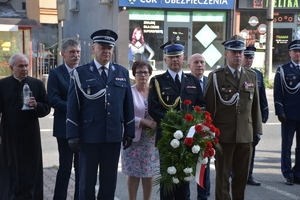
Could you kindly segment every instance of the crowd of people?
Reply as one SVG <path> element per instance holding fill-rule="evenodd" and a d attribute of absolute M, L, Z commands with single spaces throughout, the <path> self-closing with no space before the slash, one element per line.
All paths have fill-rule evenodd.
<path fill-rule="evenodd" d="M 255 149 L 262 133 L 262 124 L 267 122 L 269 115 L 268 105 L 262 73 L 252 67 L 256 49 L 252 46 L 246 46 L 242 37 L 235 35 L 224 41 L 226 66 L 215 70 L 205 76 L 206 65 L 204 56 L 198 53 L 192 55 L 186 60 L 190 73 L 185 73 L 182 68 L 186 59 L 183 41 L 171 40 L 161 46 L 165 57 L 164 61 L 168 68 L 166 72 L 150 78 L 153 69 L 146 60 L 135 60 L 131 67 L 135 83 L 131 85 L 128 70 L 120 65 L 111 61 L 118 35 L 114 31 L 107 29 L 101 29 L 92 33 L 94 59 L 89 63 L 79 66 L 81 50 L 80 44 L 76 40 L 68 39 L 62 43 L 63 64 L 50 71 L 47 92 L 42 81 L 28 76 L 29 60 L 24 54 L 16 53 L 9 59 L 12 76 L 0 80 L 0 109 L 1 117 L 0 140 L 0 199 L 23 200 L 43 200 L 43 173 L 39 118 L 49 115 L 51 106 L 54 110 L 53 136 L 56 137 L 59 155 L 59 163 L 53 200 L 66 200 L 67 192 L 72 166 L 75 170 L 75 190 L 74 199 L 85 200 L 99 199 L 113 200 L 115 195 L 119 157 L 122 156 L 122 172 L 127 176 L 128 200 L 136 200 L 138 188 L 141 181 L 144 200 L 151 200 L 154 180 L 160 169 L 161 155 L 156 145 L 162 136 L 161 121 L 170 109 L 181 110 L 185 100 L 191 101 L 188 107 L 198 106 L 211 113 L 212 124 L 221 130 L 219 141 L 223 152 L 216 151 L 215 160 L 216 175 L 215 200 L 245 199 L 246 184 L 260 186 L 253 176 Z M 292 61 L 277 68 L 274 83 L 274 93 L 275 111 L 281 124 L 282 139 L 281 170 L 287 185 L 300 184 L 300 134 L 299 104 L 300 60 L 300 40 L 294 40 L 288 46 Z M 190 186 L 188 181 L 182 181 L 169 194 L 160 189 L 160 200 L 190 200 Z M 213 161 L 209 159 L 204 172 L 204 187 L 197 186 L 197 200 L 204 200 L 210 198 L 210 166 Z M 296 151 L 295 166 L 291 165 L 291 148 L 296 131 Z M 99 190 L 95 198 L 95 184 L 99 181 Z"/>

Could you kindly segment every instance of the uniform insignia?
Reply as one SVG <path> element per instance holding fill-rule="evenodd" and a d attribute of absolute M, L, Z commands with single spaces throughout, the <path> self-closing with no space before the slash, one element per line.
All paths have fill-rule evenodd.
<path fill-rule="evenodd" d="M 86 82 L 90 82 L 96 80 L 94 79 L 95 78 L 86 80 Z"/>
<path fill-rule="evenodd" d="M 186 86 L 186 88 L 189 88 L 196 89 L 196 86 Z"/>
<path fill-rule="evenodd" d="M 115 78 L 116 81 L 121 81 L 126 82 L 126 79 L 124 78 Z"/>
<path fill-rule="evenodd" d="M 115 67 L 113 65 L 112 67 L 112 71 L 115 71 Z"/>
<path fill-rule="evenodd" d="M 252 83 L 248 83 L 247 80 L 244 84 L 245 87 L 254 87 L 254 84 Z"/>
<path fill-rule="evenodd" d="M 296 78 L 296 76 L 293 76 L 294 81 Z"/>
<path fill-rule="evenodd" d="M 89 69 L 92 73 L 94 70 L 93 66 L 90 66 Z"/>

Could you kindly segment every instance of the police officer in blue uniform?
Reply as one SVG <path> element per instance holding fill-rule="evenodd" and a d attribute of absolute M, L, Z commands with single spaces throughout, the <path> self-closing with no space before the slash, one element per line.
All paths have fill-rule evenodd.
<path fill-rule="evenodd" d="M 183 108 L 183 102 L 186 100 L 191 100 L 192 102 L 191 106 L 195 106 L 197 105 L 203 107 L 205 106 L 203 94 L 198 80 L 194 75 L 190 74 L 183 73 L 182 68 L 183 63 L 185 60 L 184 51 L 184 47 L 185 43 L 180 41 L 172 40 L 174 41 L 169 41 L 160 47 L 160 48 L 164 50 L 165 57 L 164 60 L 168 66 L 168 70 L 164 74 L 157 75 L 150 80 L 149 93 L 148 98 L 149 114 L 157 123 L 159 125 L 166 113 L 170 109 L 175 109 L 179 110 Z M 189 190 L 188 183 L 181 183 L 179 187 L 173 191 L 169 195 L 165 195 L 163 188 L 160 191 L 160 200 L 183 200 L 187 199 Z M 160 140 L 161 136 L 161 130 L 160 126 L 158 126 L 156 133 L 156 143 Z"/>
<path fill-rule="evenodd" d="M 288 46 L 289 50 L 289 54 L 291 58 L 291 62 L 284 64 L 277 68 L 276 74 L 274 80 L 274 93 L 275 113 L 281 123 L 281 135 L 282 139 L 281 148 L 281 170 L 283 175 L 285 179 L 285 184 L 290 185 L 296 183 L 300 184 L 300 117 L 300 73 L 300 40 L 293 40 Z M 296 132 L 295 164 L 292 168 L 291 163 L 291 149 L 295 132 Z"/>
<path fill-rule="evenodd" d="M 244 58 L 242 64 L 243 67 L 254 70 L 256 72 L 257 78 L 258 84 L 257 82 L 259 94 L 260 109 L 261 111 L 262 121 L 264 123 L 266 123 L 268 119 L 269 113 L 268 105 L 264 83 L 263 75 L 259 70 L 252 68 L 251 69 L 255 55 L 256 48 L 253 46 L 247 46 L 244 52 Z M 254 158 L 255 156 L 255 146 L 258 144 L 254 142 L 252 156 L 250 166 L 248 179 L 247 184 L 249 185 L 260 186 L 261 184 L 260 182 L 256 181 L 253 177 Z"/>
<path fill-rule="evenodd" d="M 68 94 L 67 115 L 66 129 L 69 146 L 74 151 L 79 153 L 79 174 L 80 178 L 79 191 L 79 200 L 95 200 L 95 187 L 97 179 L 97 172 L 99 168 L 99 191 L 96 199 L 107 200 L 113 200 L 116 187 L 118 164 L 122 140 L 123 142 L 124 150 L 130 146 L 135 135 L 134 118 L 134 111 L 128 70 L 118 64 L 110 62 L 114 47 L 118 36 L 114 31 L 107 29 L 103 29 L 95 32 L 90 36 L 93 41 L 92 50 L 95 55 L 95 59 L 90 63 L 77 67 L 73 72 L 72 78 Z"/>

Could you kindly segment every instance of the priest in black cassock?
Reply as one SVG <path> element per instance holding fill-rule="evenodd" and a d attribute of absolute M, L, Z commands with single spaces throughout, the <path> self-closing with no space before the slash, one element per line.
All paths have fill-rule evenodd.
<path fill-rule="evenodd" d="M 0 200 L 43 200 L 43 175 L 42 154 L 39 123 L 38 118 L 46 116 L 50 111 L 50 107 L 47 100 L 45 88 L 43 82 L 37 79 L 28 76 L 29 62 L 27 57 L 23 54 L 17 53 L 10 58 L 10 68 L 13 75 L 0 80 L 0 112 L 1 116 L 0 139 Z M 22 92 L 25 82 L 29 85 L 32 95 L 27 105 L 33 109 L 27 110 L 22 110 L 23 104 Z"/>

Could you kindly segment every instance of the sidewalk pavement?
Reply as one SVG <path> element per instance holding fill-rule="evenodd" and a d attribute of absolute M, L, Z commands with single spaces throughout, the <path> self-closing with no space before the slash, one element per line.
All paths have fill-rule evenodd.
<path fill-rule="evenodd" d="M 58 169 L 53 167 L 51 168 L 45 168 L 43 169 L 44 185 L 44 199 L 42 200 L 53 200 L 54 191 L 55 185 L 56 176 Z M 67 196 L 67 200 L 72 200 L 74 199 L 75 183 L 73 175 L 72 174 L 69 183 L 68 191 Z"/>

